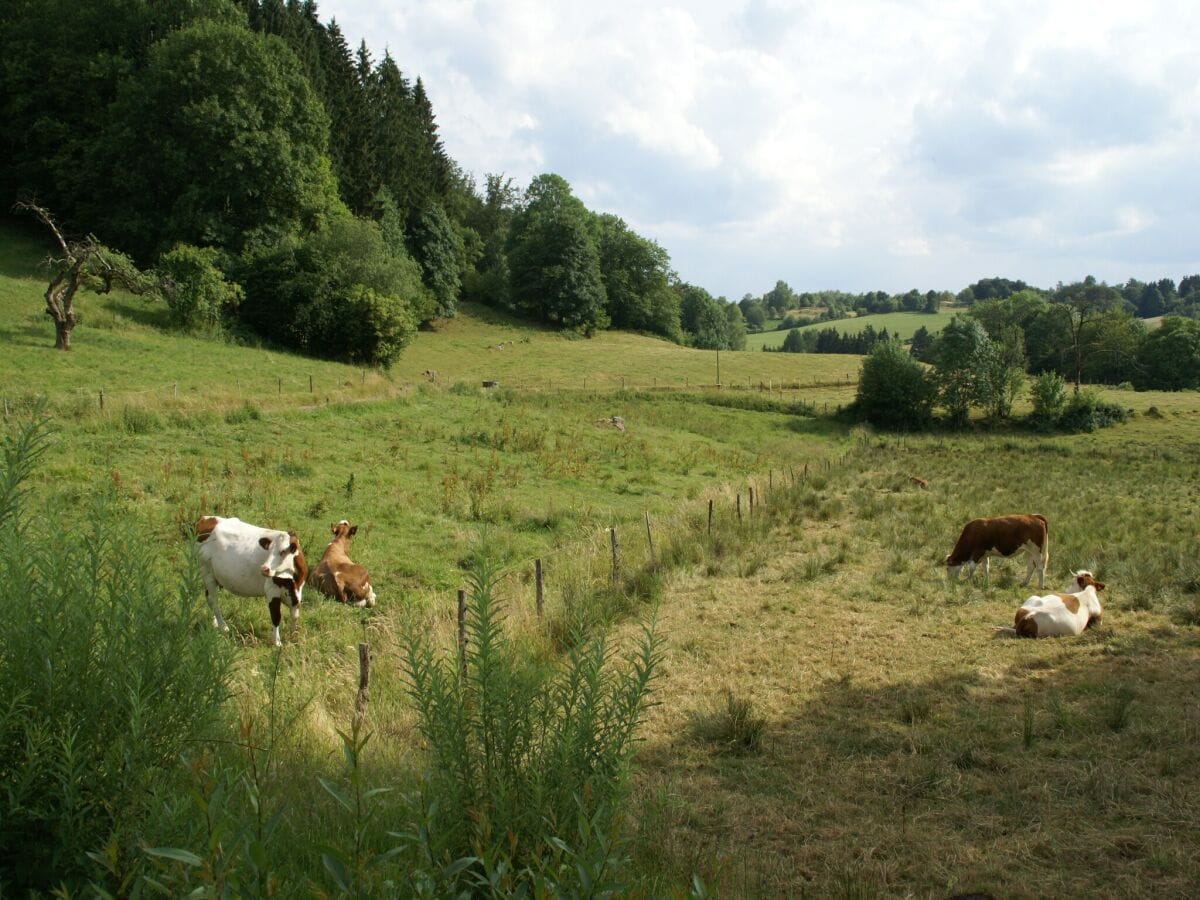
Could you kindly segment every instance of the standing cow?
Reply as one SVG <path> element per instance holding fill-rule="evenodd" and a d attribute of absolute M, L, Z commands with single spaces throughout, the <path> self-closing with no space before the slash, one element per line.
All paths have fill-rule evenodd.
<path fill-rule="evenodd" d="M 214 626 L 228 630 L 216 603 L 218 589 L 223 588 L 234 594 L 247 597 L 266 597 L 269 606 L 273 628 L 273 645 L 280 646 L 281 603 L 290 603 L 292 630 L 297 628 L 302 589 L 308 574 L 308 568 L 295 533 L 262 528 L 231 517 L 204 516 L 195 523 L 197 550 L 207 600 L 213 613 Z"/>
<path fill-rule="evenodd" d="M 989 557 L 994 556 L 1009 558 L 1024 550 L 1027 555 L 1027 573 L 1021 585 L 1028 584 L 1034 570 L 1038 571 L 1038 589 L 1044 589 L 1044 574 L 1048 559 L 1048 525 L 1045 517 L 1037 514 L 980 518 L 972 520 L 965 525 L 953 549 L 945 561 L 949 577 L 956 580 L 962 567 L 970 565 L 969 577 L 973 577 L 976 568 L 982 560 L 985 576 L 985 587 L 989 581 Z"/>
<path fill-rule="evenodd" d="M 345 519 L 331 525 L 333 536 L 319 562 L 310 575 L 310 583 L 322 593 L 340 602 L 361 608 L 375 606 L 376 597 L 366 569 L 351 560 L 348 553 L 350 540 L 357 532 L 357 526 L 353 526 Z"/>

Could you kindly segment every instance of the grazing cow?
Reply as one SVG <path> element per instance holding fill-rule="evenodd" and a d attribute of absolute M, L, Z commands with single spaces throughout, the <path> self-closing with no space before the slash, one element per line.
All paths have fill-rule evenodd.
<path fill-rule="evenodd" d="M 1074 574 L 1072 583 L 1067 589 L 1074 588 L 1074 592 L 1029 597 L 1015 615 L 1015 630 L 1018 636 L 1031 638 L 1069 635 L 1078 636 L 1087 628 L 1101 623 L 1102 611 L 1097 592 L 1104 590 L 1105 585 L 1095 580 L 1091 572 L 1082 570 Z"/>
<path fill-rule="evenodd" d="M 365 568 L 352 562 L 348 554 L 350 539 L 357 531 L 357 526 L 352 526 L 346 519 L 330 526 L 334 537 L 327 546 L 319 562 L 309 577 L 310 583 L 322 593 L 339 601 L 361 608 L 375 606 L 376 596 Z"/>
<path fill-rule="evenodd" d="M 308 568 L 295 533 L 261 528 L 234 518 L 204 516 L 195 523 L 198 556 L 207 599 L 213 613 L 214 626 L 228 630 L 216 603 L 218 588 L 246 597 L 265 596 L 269 605 L 273 627 L 273 645 L 280 646 L 281 603 L 286 600 L 290 603 L 292 631 L 297 627 L 302 589 L 308 574 Z"/>
<path fill-rule="evenodd" d="M 961 569 L 966 565 L 970 566 L 969 576 L 973 577 L 976 568 L 982 560 L 985 576 L 985 587 L 989 580 L 989 557 L 994 556 L 1009 558 L 1024 550 L 1027 555 L 1027 573 L 1021 585 L 1027 585 L 1034 570 L 1038 570 L 1039 590 L 1044 589 L 1044 574 L 1048 559 L 1048 525 L 1045 516 L 1034 514 L 1030 515 L 1014 515 L 974 519 L 965 525 L 953 549 L 945 560 L 949 577 L 956 580 Z"/>

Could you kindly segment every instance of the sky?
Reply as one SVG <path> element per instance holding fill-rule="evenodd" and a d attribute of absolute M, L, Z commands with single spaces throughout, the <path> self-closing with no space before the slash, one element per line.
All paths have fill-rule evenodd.
<path fill-rule="evenodd" d="M 613 213 L 666 249 L 679 278 L 732 300 L 764 294 L 781 279 L 795 290 L 958 290 L 982 277 L 1003 276 L 1046 288 L 1092 275 L 1111 284 L 1200 273 L 1200 4 L 1184 1 L 849 0 L 713 2 L 486 0 L 319 0 L 319 16 L 336 20 L 353 47 L 363 38 L 377 59 L 387 50 L 410 79 L 422 77 L 448 154 L 482 186 L 486 173 L 504 174 L 522 189 L 541 172 L 562 175 L 591 211 Z"/>

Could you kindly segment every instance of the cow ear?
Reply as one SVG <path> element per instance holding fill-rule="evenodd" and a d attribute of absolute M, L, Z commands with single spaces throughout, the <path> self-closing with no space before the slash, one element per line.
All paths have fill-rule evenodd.
<path fill-rule="evenodd" d="M 271 545 L 271 538 L 264 536 L 259 539 L 259 544 L 264 550 L 269 550 Z"/>
<path fill-rule="evenodd" d="M 288 554 L 295 554 L 298 550 L 298 544 L 294 539 L 289 545 L 287 551 Z"/>
<path fill-rule="evenodd" d="M 1097 591 L 1101 591 L 1105 589 L 1105 584 L 1100 582 L 1093 582 L 1094 586 Z"/>
<path fill-rule="evenodd" d="M 357 525 L 350 527 L 349 532 L 348 532 L 350 536 L 354 536 L 357 532 Z"/>
<path fill-rule="evenodd" d="M 337 533 L 338 523 L 335 523 L 331 524 L 331 533 L 335 534 Z"/>

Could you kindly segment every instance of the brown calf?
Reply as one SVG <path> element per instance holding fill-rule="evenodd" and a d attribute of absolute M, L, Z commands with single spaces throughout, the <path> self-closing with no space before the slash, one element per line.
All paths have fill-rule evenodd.
<path fill-rule="evenodd" d="M 1044 516 L 1037 514 L 1025 515 L 1014 515 L 974 519 L 965 525 L 953 549 L 945 560 L 950 578 L 956 578 L 963 566 L 970 566 L 969 576 L 973 576 L 977 566 L 982 560 L 987 585 L 989 576 L 989 557 L 994 556 L 1009 558 L 1022 551 L 1027 553 L 1027 571 L 1022 586 L 1028 583 L 1034 570 L 1038 570 L 1039 590 L 1044 589 L 1044 574 L 1048 559 L 1048 524 Z"/>
<path fill-rule="evenodd" d="M 327 546 L 320 560 L 309 577 L 309 583 L 322 593 L 340 602 L 359 607 L 374 607 L 376 599 L 366 568 L 353 562 L 348 555 L 350 539 L 357 531 L 357 526 L 352 526 L 346 519 L 330 526 L 334 537 Z"/>

